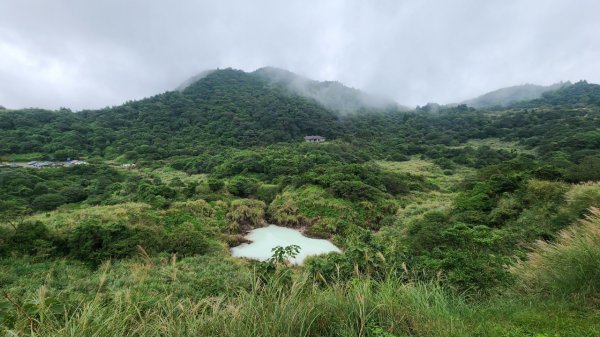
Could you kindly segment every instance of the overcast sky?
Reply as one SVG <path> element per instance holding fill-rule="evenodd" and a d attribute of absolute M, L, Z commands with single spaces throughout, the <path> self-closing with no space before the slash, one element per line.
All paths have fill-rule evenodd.
<path fill-rule="evenodd" d="M 230 67 L 251 71 L 266 65 L 280 67 L 319 80 L 337 80 L 347 85 L 392 98 L 408 106 L 431 102 L 448 103 L 462 100 L 505 86 L 527 83 L 550 84 L 562 80 L 600 82 L 600 0 L 447 0 L 343 1 L 275 0 L 271 1 L 127 0 L 0 0 L 0 105 L 10 108 L 34 107 L 83 109 L 110 106 L 173 89 L 188 78 L 206 69 Z"/>

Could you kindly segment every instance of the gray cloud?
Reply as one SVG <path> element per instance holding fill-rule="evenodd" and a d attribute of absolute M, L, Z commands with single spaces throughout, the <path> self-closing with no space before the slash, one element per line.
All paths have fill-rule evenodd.
<path fill-rule="evenodd" d="M 600 82 L 600 2 L 593 0 L 465 0 L 297 1 L 193 1 L 114 0 L 92 1 L 66 0 L 5 0 L 0 3 L 0 105 L 15 108 L 35 106 L 49 108 L 67 107 L 75 109 L 104 107 L 174 89 L 189 77 L 204 70 L 219 67 L 232 67 L 250 71 L 266 65 L 284 68 L 317 80 L 337 80 L 351 86 L 393 98 L 404 104 L 415 105 L 433 101 L 445 103 L 463 100 L 500 87 L 526 83 L 548 84 L 562 80 Z"/>

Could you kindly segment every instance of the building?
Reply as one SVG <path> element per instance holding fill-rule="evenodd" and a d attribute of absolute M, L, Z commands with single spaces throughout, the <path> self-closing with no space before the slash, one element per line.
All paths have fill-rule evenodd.
<path fill-rule="evenodd" d="M 85 161 L 79 160 L 72 160 L 68 159 L 64 164 L 64 166 L 81 165 L 86 165 L 89 164 Z"/>
<path fill-rule="evenodd" d="M 316 143 L 324 142 L 326 139 L 325 137 L 319 136 L 305 136 L 304 138 L 305 142 Z"/>
<path fill-rule="evenodd" d="M 51 162 L 44 161 L 40 162 L 37 161 L 33 161 L 26 164 L 30 167 L 37 168 L 39 168 L 48 167 L 53 166 Z"/>

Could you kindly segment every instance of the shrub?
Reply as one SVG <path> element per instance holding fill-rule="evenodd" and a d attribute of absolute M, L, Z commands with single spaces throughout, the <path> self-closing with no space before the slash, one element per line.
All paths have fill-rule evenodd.
<path fill-rule="evenodd" d="M 141 226 L 131 227 L 118 223 L 102 225 L 92 221 L 84 223 L 73 230 L 68 239 L 69 250 L 71 255 L 75 258 L 89 263 L 93 265 L 98 265 L 105 260 L 115 258 L 123 258 L 131 256 L 135 253 L 138 245 L 143 247 L 150 252 L 160 250 L 164 236 L 164 231 L 158 228 L 143 227 Z"/>
<path fill-rule="evenodd" d="M 12 237 L 14 233 L 14 231 L 10 229 L 0 226 L 0 257 L 4 256 L 9 253 L 12 249 Z"/>
<path fill-rule="evenodd" d="M 204 200 L 201 199 L 197 200 L 181 202 L 177 202 L 172 204 L 170 209 L 178 211 L 179 210 L 184 211 L 198 217 L 211 217 L 215 215 L 215 210 Z"/>
<path fill-rule="evenodd" d="M 367 200 L 375 200 L 381 198 L 384 194 L 379 190 L 360 181 L 337 181 L 331 184 L 330 190 L 332 194 L 338 197 L 354 201 Z"/>
<path fill-rule="evenodd" d="M 408 231 L 407 242 L 409 246 L 410 252 L 416 256 L 422 255 L 432 250 L 441 243 L 440 238 L 440 232 L 447 227 L 450 220 L 446 213 L 439 211 L 431 211 L 426 213 L 421 217 L 417 218 L 409 223 L 407 227 Z"/>
<path fill-rule="evenodd" d="M 32 202 L 32 209 L 39 211 L 45 211 L 52 210 L 63 204 L 68 203 L 67 199 L 63 196 L 58 194 L 45 194 L 35 198 Z"/>
<path fill-rule="evenodd" d="M 65 197 L 68 203 L 73 203 L 83 201 L 87 198 L 87 194 L 85 190 L 81 187 L 77 186 L 70 186 L 61 190 L 61 194 Z"/>
<path fill-rule="evenodd" d="M 487 226 L 473 226 L 457 223 L 440 233 L 440 246 L 433 249 L 427 258 L 423 258 L 423 266 L 432 267 L 431 272 L 436 271 L 436 268 L 444 272 L 448 283 L 463 290 L 486 293 L 495 287 L 508 284 L 510 278 L 503 266 L 507 261 L 505 257 L 498 253 L 498 247 L 503 247 L 502 238 Z"/>
<path fill-rule="evenodd" d="M 586 183 L 575 185 L 566 193 L 565 198 L 568 202 L 565 206 L 565 211 L 578 218 L 585 212 L 585 210 L 591 206 L 600 207 L 600 182 L 594 183 Z"/>
<path fill-rule="evenodd" d="M 12 237 L 12 249 L 22 254 L 35 256 L 51 254 L 54 249 L 54 245 L 49 230 L 43 223 L 38 221 L 34 222 L 23 222 L 18 224 Z"/>
<path fill-rule="evenodd" d="M 596 182 L 594 183 L 584 183 L 571 186 L 571 189 L 565 194 L 564 199 L 566 203 L 561 204 L 560 211 L 555 221 L 558 229 L 562 229 L 568 226 L 581 217 L 591 207 L 600 207 L 600 183 Z"/>
<path fill-rule="evenodd" d="M 511 267 L 510 271 L 518 278 L 520 289 L 527 292 L 540 293 L 548 295 L 567 296 L 597 297 L 600 293 L 600 210 L 596 208 L 590 208 L 590 215 L 579 223 L 561 231 L 556 242 L 538 241 L 525 261 L 520 261 Z"/>
<path fill-rule="evenodd" d="M 215 178 L 209 178 L 207 184 L 208 182 L 209 189 L 213 192 L 217 192 L 221 190 L 224 186 L 225 185 L 223 181 L 223 180 Z"/>
<path fill-rule="evenodd" d="M 543 203 L 549 202 L 556 203 L 561 203 L 564 199 L 564 193 L 567 191 L 568 187 L 566 184 L 558 182 L 535 180 L 532 179 L 527 182 L 526 192 L 523 199 L 530 204 Z"/>
<path fill-rule="evenodd" d="M 257 198 L 265 202 L 265 203 L 269 203 L 274 200 L 274 199 L 278 193 L 279 193 L 280 189 L 278 185 L 268 184 L 262 184 L 257 190 L 256 194 Z"/>
<path fill-rule="evenodd" d="M 68 159 L 69 158 L 76 158 L 78 157 L 78 153 L 76 150 L 72 149 L 61 149 L 56 151 L 55 151 L 53 155 L 53 158 L 58 161 L 64 161 Z"/>
<path fill-rule="evenodd" d="M 167 237 L 168 239 L 166 243 L 166 250 L 171 253 L 176 253 L 182 256 L 188 256 L 202 254 L 206 253 L 209 247 L 209 241 L 206 234 L 196 228 L 193 224 L 187 222 L 174 228 L 173 228 Z"/>
<path fill-rule="evenodd" d="M 231 202 L 230 211 L 226 214 L 226 218 L 231 224 L 230 230 L 235 232 L 241 229 L 249 229 L 253 227 L 262 227 L 265 223 L 264 219 L 266 206 L 264 202 L 252 199 L 238 199 Z"/>
<path fill-rule="evenodd" d="M 388 172 L 384 172 L 380 174 L 380 178 L 381 184 L 385 187 L 385 191 L 393 195 L 404 194 L 409 193 L 411 187 L 407 181 L 410 178 L 397 173 Z"/>
<path fill-rule="evenodd" d="M 588 156 L 583 159 L 580 163 L 571 167 L 567 172 L 566 177 L 568 181 L 574 182 L 593 181 L 600 180 L 600 157 Z"/>
<path fill-rule="evenodd" d="M 289 226 L 294 227 L 299 226 L 303 222 L 303 218 L 299 214 L 299 209 L 291 196 L 284 197 L 280 195 L 275 198 L 274 201 L 270 204 L 268 209 L 269 217 L 273 220 L 278 224 L 285 226 Z"/>
<path fill-rule="evenodd" d="M 258 180 L 242 176 L 238 176 L 231 179 L 228 184 L 227 187 L 228 192 L 236 196 L 241 197 L 247 197 L 255 194 L 257 190 L 258 186 Z"/>
<path fill-rule="evenodd" d="M 329 237 L 335 233 L 343 233 L 344 229 L 353 224 L 360 226 L 366 226 L 368 221 L 368 214 L 372 213 L 371 210 L 367 210 L 362 206 L 367 204 L 374 205 L 366 202 L 356 204 L 349 201 L 333 197 L 322 188 L 314 185 L 308 185 L 298 189 L 289 188 L 281 194 L 276 197 L 270 205 L 268 210 L 270 219 L 272 219 L 278 224 L 295 227 L 298 226 L 306 226 L 308 235 L 323 237 Z M 379 212 L 374 209 L 373 212 Z"/>
<path fill-rule="evenodd" d="M 446 214 L 438 211 L 432 211 L 427 213 L 421 218 L 409 224 L 407 236 L 407 255 L 415 257 L 411 269 L 416 270 L 422 270 L 430 276 L 434 276 L 437 272 L 442 272 L 447 282 L 463 290 L 472 290 L 485 293 L 494 287 L 508 282 L 508 276 L 503 266 L 506 261 L 504 257 L 499 253 L 504 244 L 503 238 L 493 229 L 486 226 L 476 226 L 450 222 Z"/>
<path fill-rule="evenodd" d="M 496 207 L 489 213 L 487 222 L 491 225 L 496 227 L 501 226 L 508 222 L 508 221 L 516 219 L 520 214 L 521 209 L 522 211 L 522 202 L 516 198 L 507 196 L 500 199 Z"/>
<path fill-rule="evenodd" d="M 402 162 L 403 161 L 408 161 L 411 159 L 410 157 L 406 155 L 401 153 L 396 152 L 391 154 L 390 155 L 388 158 L 389 160 L 394 161 Z"/>

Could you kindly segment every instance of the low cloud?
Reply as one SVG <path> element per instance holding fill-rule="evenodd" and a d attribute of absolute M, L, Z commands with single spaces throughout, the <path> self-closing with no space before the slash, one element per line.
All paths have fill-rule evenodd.
<path fill-rule="evenodd" d="M 130 1 L 110 0 L 93 2 L 70 0 L 25 0 L 0 2 L 0 105 L 13 108 L 34 106 L 48 108 L 68 107 L 73 109 L 100 108 L 174 89 L 191 76 L 207 69 L 230 67 L 251 71 L 264 66 L 284 68 L 313 79 L 339 81 L 350 86 L 392 98 L 403 104 L 414 105 L 433 101 L 441 103 L 461 101 L 500 87 L 525 83 L 549 84 L 563 80 L 600 82 L 600 19 L 600 2 L 592 0 L 570 0 L 490 1 L 460 0 L 451 2 L 427 0 L 366 2 L 362 1 L 176 1 Z"/>

